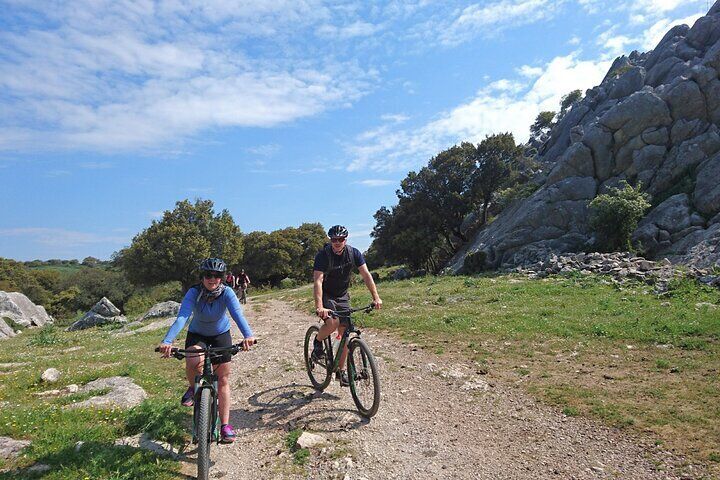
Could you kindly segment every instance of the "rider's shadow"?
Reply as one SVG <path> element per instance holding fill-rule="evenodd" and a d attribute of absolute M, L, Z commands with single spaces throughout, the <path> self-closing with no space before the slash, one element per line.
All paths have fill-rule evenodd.
<path fill-rule="evenodd" d="M 240 409 L 231 411 L 231 423 L 241 429 L 257 430 L 282 428 L 292 429 L 298 426 L 308 428 L 314 431 L 324 431 L 329 432 L 353 429 L 365 424 L 369 421 L 353 410 L 342 408 L 328 408 L 316 409 L 300 413 L 299 411 L 314 402 L 326 400 L 337 401 L 341 397 L 325 392 L 319 392 L 309 385 L 290 384 L 265 390 L 252 395 L 248 400 L 249 404 L 256 408 L 248 410 Z"/>

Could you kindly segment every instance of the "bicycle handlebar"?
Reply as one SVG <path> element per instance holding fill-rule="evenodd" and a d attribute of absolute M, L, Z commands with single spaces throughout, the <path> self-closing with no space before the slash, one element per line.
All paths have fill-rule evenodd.
<path fill-rule="evenodd" d="M 229 351 L 233 356 L 242 350 L 243 342 L 226 347 L 206 347 L 202 349 L 186 349 L 172 348 L 170 354 L 172 356 L 178 359 L 182 359 L 189 356 L 198 356 L 203 355 L 218 356 L 222 353 Z M 257 339 L 253 339 L 252 346 L 258 343 Z M 160 348 L 156 347 L 153 351 L 160 352 Z"/>
<path fill-rule="evenodd" d="M 344 311 L 339 312 L 331 310 L 330 315 L 336 318 L 341 318 L 349 317 L 351 313 L 363 311 L 364 313 L 368 313 L 375 308 L 375 303 L 371 302 L 370 304 L 364 307 L 356 308 Z"/>

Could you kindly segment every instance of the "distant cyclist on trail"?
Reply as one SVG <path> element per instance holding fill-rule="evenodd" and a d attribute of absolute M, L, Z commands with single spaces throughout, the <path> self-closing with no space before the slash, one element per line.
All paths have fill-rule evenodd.
<path fill-rule="evenodd" d="M 244 269 L 242 269 L 237 277 L 237 285 L 239 289 L 246 290 L 250 284 L 251 282 L 249 276 L 246 274 Z"/>
<path fill-rule="evenodd" d="M 202 279 L 200 284 L 195 285 L 188 290 L 183 299 L 176 319 L 169 329 L 159 348 L 164 358 L 170 357 L 173 342 L 188 320 L 192 316 L 185 342 L 185 349 L 202 348 L 206 346 L 215 347 L 225 347 L 233 344 L 230 332 L 230 322 L 226 313 L 228 311 L 244 336 L 243 349 L 248 350 L 254 341 L 253 333 L 244 316 L 236 294 L 222 282 L 225 277 L 226 265 L 220 258 L 208 258 L 201 263 L 200 270 Z M 229 444 L 235 440 L 235 431 L 229 423 L 230 401 L 230 388 L 229 381 L 231 354 L 227 353 L 213 360 L 214 373 L 218 375 L 218 407 L 221 425 L 221 440 Z M 195 376 L 202 373 L 202 356 L 186 357 L 186 375 L 189 386 L 181 400 L 183 406 L 193 406 Z"/>
<path fill-rule="evenodd" d="M 344 311 L 350 309 L 349 287 L 353 270 L 357 268 L 372 296 L 376 309 L 380 309 L 382 305 L 376 286 L 368 269 L 362 253 L 357 249 L 347 244 L 348 231 L 344 226 L 336 225 L 329 229 L 328 234 L 330 241 L 316 254 L 314 262 L 314 297 L 317 315 L 323 319 L 325 323 L 316 336 L 312 355 L 316 360 L 324 355 L 323 341 L 337 329 L 341 336 L 347 326 L 344 320 L 335 318 L 330 315 L 330 311 Z M 345 366 L 348 350 L 345 346 L 340 358 L 338 376 L 341 386 L 350 386 Z"/>

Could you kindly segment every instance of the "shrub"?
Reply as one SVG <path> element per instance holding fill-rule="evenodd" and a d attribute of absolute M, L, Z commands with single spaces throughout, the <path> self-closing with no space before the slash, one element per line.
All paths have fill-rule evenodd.
<path fill-rule="evenodd" d="M 153 306 L 158 303 L 171 300 L 180 302 L 182 299 L 182 287 L 180 282 L 168 282 L 153 287 L 146 290 L 137 291 L 131 295 L 125 304 L 124 309 L 125 313 L 130 316 L 136 316 L 144 313 Z"/>
<path fill-rule="evenodd" d="M 643 214 L 651 206 L 648 200 L 649 196 L 641 191 L 641 184 L 635 188 L 623 181 L 620 188 L 611 188 L 609 193 L 599 195 L 592 200 L 589 205 L 590 211 L 590 226 L 595 232 L 598 246 L 605 251 L 627 250 L 632 252 L 631 236 Z"/>
<path fill-rule="evenodd" d="M 292 288 L 296 287 L 299 283 L 295 280 L 287 277 L 282 279 L 279 283 L 279 288 L 283 289 Z"/>
<path fill-rule="evenodd" d="M 483 251 L 477 251 L 466 256 L 463 266 L 463 273 L 470 274 L 479 273 L 486 269 L 486 253 Z"/>

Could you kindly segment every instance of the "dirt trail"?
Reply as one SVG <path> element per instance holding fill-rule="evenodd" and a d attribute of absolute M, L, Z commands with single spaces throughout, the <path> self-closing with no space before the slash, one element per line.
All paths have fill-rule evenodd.
<path fill-rule="evenodd" d="M 233 401 L 231 422 L 237 429 L 238 439 L 234 445 L 213 446 L 211 476 L 235 479 L 325 478 L 355 479 L 606 479 L 680 479 L 668 472 L 674 459 L 661 454 L 625 434 L 581 418 L 567 417 L 506 385 L 488 383 L 472 364 L 444 364 L 437 356 L 418 350 L 386 335 L 371 331 L 362 333 L 378 360 L 383 391 L 379 412 L 369 423 L 357 414 L 348 390 L 334 382 L 321 394 L 311 388 L 303 364 L 302 343 L 306 329 L 315 321 L 311 316 L 296 311 L 282 301 L 265 302 L 260 313 L 246 307 L 248 318 L 260 342 L 253 352 L 238 355 L 233 362 Z M 313 448 L 306 466 L 295 465 L 284 442 L 288 431 L 296 427 L 324 436 L 328 441 L 324 447 Z M 191 474 L 194 466 L 186 465 L 186 473 Z"/>

